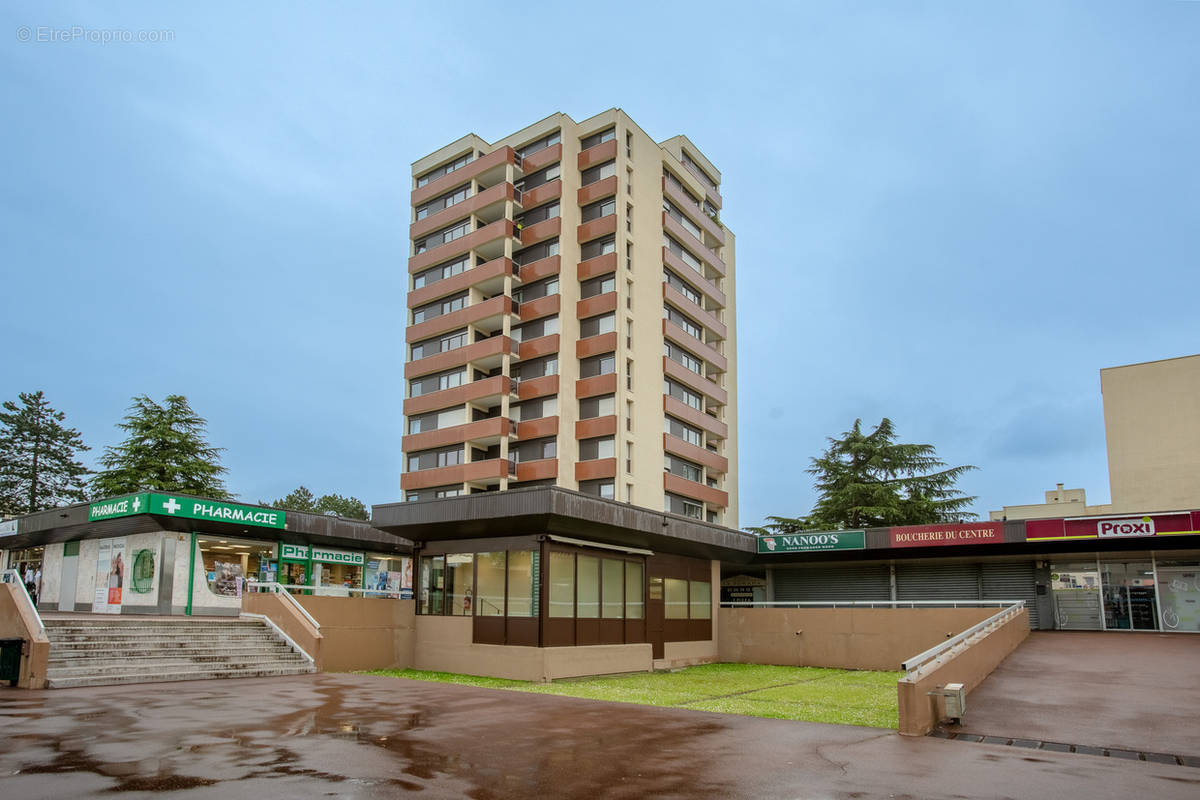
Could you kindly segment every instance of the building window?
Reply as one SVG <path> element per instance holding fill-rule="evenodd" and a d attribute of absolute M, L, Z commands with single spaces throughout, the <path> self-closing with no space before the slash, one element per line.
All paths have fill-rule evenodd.
<path fill-rule="evenodd" d="M 463 256 L 453 261 L 433 267 L 416 274 L 413 279 L 413 289 L 419 289 L 425 287 L 466 271 L 469 267 L 469 256 Z"/>
<path fill-rule="evenodd" d="M 513 421 L 518 422 L 529 421 L 557 415 L 557 396 L 550 396 L 525 401 L 514 405 L 509 409 Z"/>
<path fill-rule="evenodd" d="M 468 291 L 460 293 L 417 308 L 413 310 L 413 325 L 439 317 L 454 311 L 460 310 L 466 306 L 468 298 Z"/>
<path fill-rule="evenodd" d="M 581 140 L 581 150 L 586 150 L 615 138 L 615 127 L 599 133 L 593 134 Z"/>
<path fill-rule="evenodd" d="M 703 269 L 702 264 L 699 258 L 668 234 L 664 234 L 664 246 L 686 264 L 699 273 L 703 274 Z"/>
<path fill-rule="evenodd" d="M 519 267 L 524 266 L 543 259 L 551 257 L 559 254 L 559 241 L 557 237 L 537 244 L 513 253 L 513 262 Z"/>
<path fill-rule="evenodd" d="M 664 380 L 664 394 L 676 399 L 697 410 L 703 410 L 703 400 L 702 396 L 683 385 L 668 378 Z"/>
<path fill-rule="evenodd" d="M 704 375 L 703 363 L 700 359 L 672 342 L 664 341 L 664 354 L 670 359 L 680 364 L 689 370 L 700 375 Z"/>
<path fill-rule="evenodd" d="M 408 472 L 415 472 L 424 470 L 458 465 L 464 463 L 464 450 L 462 445 L 456 445 L 448 447 L 412 453 L 408 453 Z"/>
<path fill-rule="evenodd" d="M 664 198 L 663 207 L 664 211 L 673 219 L 681 225 L 684 229 L 698 240 L 702 241 L 701 228 L 689 218 L 671 202 Z"/>
<path fill-rule="evenodd" d="M 689 335 L 699 340 L 703 341 L 703 331 L 702 327 L 690 318 L 670 306 L 664 306 L 664 316 L 667 320 L 681 328 Z"/>
<path fill-rule="evenodd" d="M 514 341 L 522 342 L 554 334 L 559 332 L 559 322 L 557 314 L 529 322 L 511 329 L 511 335 Z"/>
<path fill-rule="evenodd" d="M 610 436 L 581 440 L 579 444 L 580 461 L 615 458 L 615 439 Z"/>
<path fill-rule="evenodd" d="M 436 391 L 452 388 L 463 385 L 466 381 L 466 369 L 460 368 L 455 370 L 414 379 L 410 383 L 409 397 L 418 397 Z"/>
<path fill-rule="evenodd" d="M 513 299 L 519 303 L 528 302 L 559 293 L 559 278 L 555 276 L 544 280 L 529 284 L 513 291 Z"/>
<path fill-rule="evenodd" d="M 516 188 L 522 192 L 526 192 L 551 181 L 559 179 L 561 175 L 561 169 L 559 164 L 554 164 L 540 170 L 527 176 L 516 184 Z"/>
<path fill-rule="evenodd" d="M 689 300 L 697 305 L 701 305 L 701 296 L 700 292 L 673 272 L 669 270 L 664 269 L 664 280 L 671 286 L 682 294 Z"/>
<path fill-rule="evenodd" d="M 587 222 L 607 216 L 615 214 L 616 202 L 612 197 L 583 207 L 581 214 L 582 222 Z"/>
<path fill-rule="evenodd" d="M 579 400 L 579 415 L 580 419 L 588 419 L 606 416 L 610 416 L 615 414 L 615 395 L 604 395 L 604 396 L 585 398 Z"/>
<path fill-rule="evenodd" d="M 410 361 L 415 361 L 428 356 L 464 347 L 468 342 L 468 332 L 464 329 L 450 334 L 413 344 Z"/>
<path fill-rule="evenodd" d="M 690 444 L 697 446 L 702 446 L 702 434 L 701 430 L 685 423 L 667 414 L 664 418 L 664 432 L 681 439 Z"/>
<path fill-rule="evenodd" d="M 701 466 L 668 453 L 665 456 L 665 470 L 670 473 L 686 479 L 693 482 L 700 483 L 703 481 L 703 471 Z"/>
<path fill-rule="evenodd" d="M 699 520 L 703 518 L 703 507 L 701 503 L 669 493 L 665 493 L 665 512 L 676 514 Z"/>
<path fill-rule="evenodd" d="M 583 170 L 581 174 L 581 186 L 587 186 L 616 175 L 616 163 L 615 160 Z"/>
<path fill-rule="evenodd" d="M 477 567 L 477 598 L 475 615 L 486 617 L 505 617 L 505 597 L 506 553 L 500 550 L 499 552 L 476 553 Z"/>
<path fill-rule="evenodd" d="M 615 322 L 616 318 L 614 313 L 608 313 L 585 319 L 580 321 L 580 337 L 585 338 L 615 332 Z"/>
<path fill-rule="evenodd" d="M 513 446 L 510 450 L 510 454 L 517 463 L 556 458 L 556 440 L 554 436 L 521 442 Z"/>
<path fill-rule="evenodd" d="M 531 359 L 512 366 L 511 371 L 511 377 L 517 382 L 558 374 L 558 362 L 557 353 L 547 356 Z"/>
<path fill-rule="evenodd" d="M 474 157 L 474 153 L 469 153 L 459 158 L 435 169 L 417 178 L 417 188 L 423 187 L 429 183 L 450 173 L 465 166 L 472 161 Z"/>
<path fill-rule="evenodd" d="M 468 183 L 419 207 L 416 212 L 416 220 L 420 221 L 431 215 L 458 204 L 471 196 L 471 187 Z"/>
<path fill-rule="evenodd" d="M 530 226 L 551 219 L 556 218 L 560 216 L 560 204 L 557 200 L 532 209 L 526 212 L 518 219 L 518 223 L 522 226 Z"/>
<path fill-rule="evenodd" d="M 599 480 L 581 481 L 579 484 L 579 492 L 605 499 L 615 499 L 615 483 L 610 479 L 597 479 Z"/>
<path fill-rule="evenodd" d="M 549 567 L 548 616 L 552 618 L 570 618 L 575 616 L 575 555 L 571 553 L 553 551 L 548 554 Z"/>
<path fill-rule="evenodd" d="M 609 353 L 586 358 L 580 360 L 580 377 L 585 378 L 614 373 L 616 359 L 614 354 Z"/>
<path fill-rule="evenodd" d="M 585 299 L 599 295 L 615 291 L 615 277 L 611 274 L 589 279 L 581 283 L 581 298 Z"/>
<path fill-rule="evenodd" d="M 416 434 L 451 427 L 465 423 L 466 413 L 464 405 L 458 407 L 419 415 L 409 416 L 408 421 L 408 434 Z"/>
<path fill-rule="evenodd" d="M 711 583 L 702 581 L 692 581 L 676 578 L 664 578 L 664 618 L 669 619 L 690 619 L 707 620 L 711 618 Z"/>
<path fill-rule="evenodd" d="M 611 236 L 594 240 L 586 243 L 581 246 L 581 260 L 584 261 L 614 252 L 616 251 L 615 238 Z"/>
<path fill-rule="evenodd" d="M 526 145 L 516 150 L 519 157 L 524 158 L 536 152 L 560 143 L 561 139 L 560 132 L 556 131 L 551 134 Z"/>
<path fill-rule="evenodd" d="M 464 236 L 471 231 L 471 220 L 465 220 L 452 226 L 415 241 L 415 254 L 421 254 L 428 250 L 453 241 Z"/>

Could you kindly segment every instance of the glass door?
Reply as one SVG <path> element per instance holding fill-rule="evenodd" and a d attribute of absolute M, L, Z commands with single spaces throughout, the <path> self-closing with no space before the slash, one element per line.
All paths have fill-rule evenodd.
<path fill-rule="evenodd" d="M 1200 561 L 1158 561 L 1156 566 L 1163 631 L 1179 631 L 1200 632 Z"/>
<path fill-rule="evenodd" d="M 1051 563 L 1051 586 L 1055 617 L 1055 628 L 1061 630 L 1102 630 L 1103 626 L 1101 616 L 1100 573 L 1095 560 L 1086 562 Z"/>
<path fill-rule="evenodd" d="M 1147 562 L 1105 562 L 1101 564 L 1102 589 L 1105 625 L 1106 629 L 1125 630 L 1158 630 L 1158 616 L 1153 563 Z"/>

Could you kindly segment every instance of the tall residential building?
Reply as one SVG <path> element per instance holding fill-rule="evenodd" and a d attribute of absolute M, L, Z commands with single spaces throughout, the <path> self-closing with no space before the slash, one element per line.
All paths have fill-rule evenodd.
<path fill-rule="evenodd" d="M 408 501 L 550 484 L 733 527 L 737 527 L 736 342 L 734 235 L 721 223 L 720 173 L 684 135 L 656 142 L 617 108 L 578 123 L 560 112 L 492 144 L 470 134 L 413 163 L 406 376 L 403 495 Z"/>

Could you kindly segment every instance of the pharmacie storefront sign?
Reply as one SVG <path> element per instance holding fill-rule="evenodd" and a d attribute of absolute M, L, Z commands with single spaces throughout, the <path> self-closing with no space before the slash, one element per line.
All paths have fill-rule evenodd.
<path fill-rule="evenodd" d="M 1172 514 L 1114 517 L 1101 517 L 1049 520 L 1032 520 L 1026 523 L 1026 537 L 1028 541 L 1074 540 L 1083 539 L 1116 539 L 1196 534 L 1200 534 L 1200 512 L 1193 511 Z"/>
<path fill-rule="evenodd" d="M 365 555 L 360 552 L 341 551 L 317 547 L 312 547 L 282 543 L 280 547 L 280 559 L 294 561 L 306 561 L 310 560 L 319 562 L 361 566 L 365 564 Z"/>
<path fill-rule="evenodd" d="M 836 550 L 858 550 L 865 549 L 865 530 L 845 530 L 841 531 L 809 532 L 796 534 L 763 536 L 758 539 L 757 552 L 761 554 L 825 551 Z"/>
<path fill-rule="evenodd" d="M 137 514 L 153 514 L 199 520 L 206 520 L 279 529 L 286 528 L 285 511 L 202 499 L 188 498 L 156 493 L 142 493 L 94 502 L 89 505 L 89 521 L 93 522 Z"/>
<path fill-rule="evenodd" d="M 939 546 L 982 544 L 995 544 L 1003 542 L 1003 523 L 971 523 L 969 524 L 948 524 L 894 527 L 890 528 L 891 547 Z"/>

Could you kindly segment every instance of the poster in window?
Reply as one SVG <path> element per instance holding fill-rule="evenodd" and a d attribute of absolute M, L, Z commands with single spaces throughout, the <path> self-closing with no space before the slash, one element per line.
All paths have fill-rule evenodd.
<path fill-rule="evenodd" d="M 242 587 L 244 578 L 241 563 L 218 562 L 214 563 L 213 577 L 211 586 L 213 593 L 220 596 L 235 597 L 240 597 L 242 593 Z"/>
<path fill-rule="evenodd" d="M 122 595 L 125 579 L 125 538 L 101 539 L 98 546 L 92 612 L 97 613 L 106 613 L 119 614 L 121 609 Z"/>

